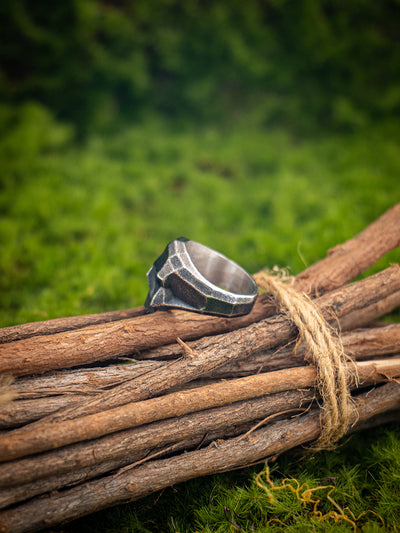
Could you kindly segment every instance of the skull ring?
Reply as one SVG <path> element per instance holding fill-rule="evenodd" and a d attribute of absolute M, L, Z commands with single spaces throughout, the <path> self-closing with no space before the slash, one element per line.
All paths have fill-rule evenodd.
<path fill-rule="evenodd" d="M 246 314 L 250 312 L 256 299 L 258 291 L 255 281 L 245 270 L 236 263 L 223 255 L 197 242 L 181 237 L 169 243 L 164 251 L 147 273 L 149 290 L 145 304 L 146 308 L 152 311 L 165 308 L 178 308 L 202 313 L 232 317 Z"/>

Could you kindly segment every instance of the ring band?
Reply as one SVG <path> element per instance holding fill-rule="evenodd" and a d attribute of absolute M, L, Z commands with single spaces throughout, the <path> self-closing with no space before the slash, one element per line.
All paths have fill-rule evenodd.
<path fill-rule="evenodd" d="M 223 255 L 197 242 L 181 237 L 169 243 L 164 251 L 147 273 L 149 289 L 145 305 L 151 311 L 164 308 L 178 308 L 203 313 L 227 316 L 233 317 L 249 313 L 254 305 L 258 291 L 255 281 L 245 270 L 236 263 Z"/>

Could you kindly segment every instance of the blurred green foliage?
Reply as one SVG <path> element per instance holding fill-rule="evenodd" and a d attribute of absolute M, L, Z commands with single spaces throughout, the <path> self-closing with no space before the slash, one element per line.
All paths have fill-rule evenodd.
<path fill-rule="evenodd" d="M 0 50 L 0 96 L 8 102 L 19 102 L 31 97 L 49 106 L 60 117 L 77 122 L 80 131 L 117 126 L 124 120 L 137 121 L 155 112 L 184 120 L 233 120 L 245 114 L 257 124 L 281 124 L 312 133 L 318 127 L 352 128 L 362 126 L 377 118 L 400 115 L 400 53 L 398 22 L 400 15 L 400 0 L 303 0 L 250 0 L 246 1 L 174 0 L 67 0 L 63 2 L 14 0 L 0 4 L 2 43 Z"/>
<path fill-rule="evenodd" d="M 0 107 L 0 116 L 6 125 L 0 133 L 0 247 L 0 325 L 142 305 L 147 291 L 145 272 L 171 239 L 184 235 L 219 250 L 240 263 L 250 272 L 275 265 L 288 266 L 296 273 L 325 255 L 328 248 L 351 237 L 400 198 L 400 129 L 397 123 L 382 124 L 364 133 L 303 140 L 281 129 L 267 132 L 243 123 L 234 129 L 207 126 L 174 131 L 161 120 L 150 121 L 112 135 L 92 135 L 82 147 L 73 142 L 71 128 L 57 122 L 48 110 L 36 104 L 26 104 L 15 109 Z M 390 261 L 400 261 L 399 251 L 395 251 L 376 265 L 375 270 L 388 266 Z"/>

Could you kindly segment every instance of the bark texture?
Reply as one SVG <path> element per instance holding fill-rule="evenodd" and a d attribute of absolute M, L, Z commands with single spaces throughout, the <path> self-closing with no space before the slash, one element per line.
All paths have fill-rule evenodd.
<path fill-rule="evenodd" d="M 172 485 L 197 477 L 221 472 L 248 465 L 282 453 L 287 450 L 316 439 L 321 431 L 320 411 L 316 410 L 297 418 L 277 422 L 253 432 L 246 438 L 236 437 L 197 451 L 182 454 L 166 459 L 156 460 L 126 471 L 117 476 L 108 476 L 79 486 L 45 498 L 35 498 L 17 507 L 0 513 L 0 533 L 27 533 L 54 526 L 112 505 L 132 501 Z M 400 409 L 400 384 L 390 383 L 371 392 L 360 396 L 355 400 L 357 409 L 356 416 L 359 424 L 380 413 Z"/>
<path fill-rule="evenodd" d="M 213 435 L 213 439 L 222 438 L 231 430 L 280 412 L 307 410 L 315 397 L 315 390 L 294 390 L 235 403 L 227 406 L 201 411 L 112 434 L 87 442 L 82 442 L 42 454 L 0 464 L 0 486 L 8 493 L 11 486 L 20 485 L 53 476 L 58 476 L 111 461 L 120 466 L 130 463 L 141 460 L 158 449 L 168 446 L 175 442 L 184 441 L 191 438 L 196 439 L 196 445 L 208 435 Z"/>
<path fill-rule="evenodd" d="M 148 400 L 124 405 L 116 408 L 57 423 L 42 423 L 39 432 L 36 427 L 32 429 L 15 430 L 0 438 L 0 459 L 6 461 L 87 440 L 93 439 L 131 427 L 136 427 L 167 418 L 176 418 L 189 413 L 229 404 L 234 402 L 299 388 L 313 387 L 317 378 L 315 367 L 306 366 L 251 376 L 179 392 Z M 359 386 L 376 384 L 386 379 L 400 377 L 400 359 L 349 364 L 349 372 L 352 379 Z"/>
<path fill-rule="evenodd" d="M 32 322 L 13 326 L 5 327 L 0 329 L 0 344 L 28 338 L 35 336 L 50 335 L 61 332 L 86 327 L 92 325 L 106 323 L 144 315 L 148 312 L 143 305 L 136 308 L 92 314 L 68 317 L 52 319 L 43 321 Z"/>
<path fill-rule="evenodd" d="M 31 378 L 23 378 L 16 382 L 15 387 L 20 399 L 9 403 L 0 409 L 0 429 L 17 427 L 40 419 L 62 408 L 80 402 L 84 402 L 103 390 L 120 385 L 152 370 L 162 368 L 166 363 L 162 361 L 142 361 L 129 365 L 112 365 L 105 368 L 94 368 L 70 371 Z M 246 358 L 235 361 L 204 375 L 203 379 L 229 379 L 294 367 L 302 366 L 307 358 L 307 347 L 301 344 L 294 351 L 294 342 L 274 350 L 257 352 Z M 342 337 L 342 343 L 346 354 L 356 360 L 377 359 L 400 351 L 400 323 L 384 326 L 347 332 Z M 190 384 L 191 388 L 197 384 L 197 380 Z"/>

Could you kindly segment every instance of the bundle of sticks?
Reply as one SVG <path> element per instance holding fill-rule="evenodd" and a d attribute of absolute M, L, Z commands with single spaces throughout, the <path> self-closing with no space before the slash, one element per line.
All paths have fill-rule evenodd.
<path fill-rule="evenodd" d="M 298 329 L 288 315 L 277 311 L 276 302 L 269 292 L 259 295 L 251 314 L 234 318 L 214 317 L 173 309 L 149 314 L 142 308 L 33 323 L 0 329 L 0 373 L 3 377 L 3 403 L 0 408 L 0 532 L 30 532 L 56 526 L 105 507 L 137 499 L 164 488 L 195 477 L 230 470 L 265 461 L 298 446 L 314 442 L 322 432 L 325 414 L 319 398 L 316 366 L 307 362 L 308 345 L 298 338 Z M 348 283 L 400 244 L 400 204 L 395 205 L 354 238 L 330 250 L 327 256 L 295 277 L 291 286 L 314 301 L 321 316 L 339 335 L 347 357 L 347 383 L 352 395 L 352 418 L 346 428 L 347 433 L 400 418 L 400 325 L 376 321 L 400 305 L 400 268 L 396 264 L 359 281 Z M 11 386 L 9 375 L 16 379 Z"/>

